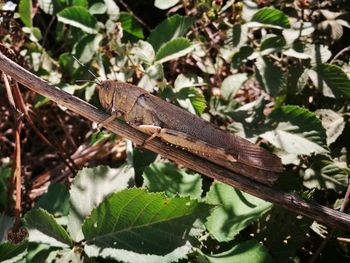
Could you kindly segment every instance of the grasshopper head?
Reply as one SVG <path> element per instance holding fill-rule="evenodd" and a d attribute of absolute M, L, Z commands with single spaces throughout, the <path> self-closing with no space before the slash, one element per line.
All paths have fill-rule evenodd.
<path fill-rule="evenodd" d="M 111 112 L 113 109 L 115 105 L 114 104 L 114 98 L 116 90 L 114 86 L 114 81 L 110 81 L 106 80 L 108 81 L 103 81 L 99 86 L 99 99 L 102 106 L 106 111 Z"/>

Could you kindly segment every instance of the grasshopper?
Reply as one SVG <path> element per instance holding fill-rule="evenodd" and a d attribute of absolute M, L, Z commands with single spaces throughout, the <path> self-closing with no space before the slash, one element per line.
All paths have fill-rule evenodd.
<path fill-rule="evenodd" d="M 123 115 L 126 122 L 133 127 L 151 136 L 144 142 L 146 143 L 153 138 L 158 137 L 171 144 L 177 146 L 236 172 L 268 185 L 272 185 L 277 179 L 277 173 L 282 171 L 282 166 L 280 158 L 260 147 L 236 135 L 227 132 L 217 127 L 211 123 L 172 104 L 161 99 L 134 85 L 119 82 L 111 80 L 107 80 L 99 83 L 99 99 L 103 108 L 112 115 L 102 123 L 108 122 Z"/>

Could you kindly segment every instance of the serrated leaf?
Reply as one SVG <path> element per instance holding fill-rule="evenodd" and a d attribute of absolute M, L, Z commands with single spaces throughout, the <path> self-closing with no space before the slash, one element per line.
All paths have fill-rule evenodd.
<path fill-rule="evenodd" d="M 255 64 L 257 69 L 256 73 L 256 77 L 259 82 L 264 88 L 268 94 L 272 96 L 276 96 L 280 94 L 286 86 L 284 74 L 283 70 L 279 67 L 274 65 L 271 61 L 266 58 L 260 57 L 258 57 Z"/>
<path fill-rule="evenodd" d="M 0 262 L 16 262 L 22 258 L 23 258 L 27 251 L 26 251 L 28 244 L 27 239 L 19 244 L 14 244 L 10 242 L 6 241 L 6 242 L 0 244 Z"/>
<path fill-rule="evenodd" d="M 243 46 L 233 55 L 232 60 L 232 66 L 235 68 L 239 68 L 239 67 L 244 65 L 248 60 L 249 57 L 253 54 L 254 50 L 254 49 L 249 46 Z"/>
<path fill-rule="evenodd" d="M 210 205 L 201 204 L 188 198 L 168 198 L 160 193 L 149 193 L 143 189 L 136 188 L 132 188 L 113 194 L 105 199 L 97 208 L 93 210 L 90 217 L 84 221 L 83 228 L 84 235 L 88 245 L 84 249 L 90 257 L 94 252 L 105 257 L 112 257 L 120 261 L 135 262 L 139 262 L 140 258 L 151 256 L 158 259 L 159 262 L 170 262 L 164 260 L 167 255 L 171 254 L 171 260 L 176 260 L 183 257 L 188 253 L 191 246 L 189 242 L 190 238 L 189 233 L 195 220 L 204 218 L 209 212 Z M 157 262 L 154 260 L 145 260 L 148 262 Z"/>
<path fill-rule="evenodd" d="M 190 41 L 188 39 L 184 38 L 180 37 L 182 38 L 178 38 L 171 40 L 163 45 L 157 52 L 156 54 L 155 61 L 160 64 L 165 62 L 171 60 L 178 58 L 187 54 L 193 50 L 195 45 L 191 45 Z"/>
<path fill-rule="evenodd" d="M 329 145 L 335 142 L 340 135 L 342 134 L 345 127 L 345 121 L 342 115 L 334 111 L 327 109 L 319 109 L 314 113 L 318 116 L 322 122 L 323 127 L 326 129 L 327 139 L 327 145 Z"/>
<path fill-rule="evenodd" d="M 176 93 L 176 99 L 179 105 L 183 108 L 194 114 L 201 115 L 207 106 L 206 101 L 204 96 L 201 92 L 194 88 L 184 88 L 180 90 L 180 91 Z"/>
<path fill-rule="evenodd" d="M 159 48 L 169 41 L 176 38 L 181 37 L 185 34 L 195 21 L 195 17 L 186 17 L 175 15 L 166 19 L 159 24 L 150 34 L 147 40 L 153 47 L 156 52 Z"/>
<path fill-rule="evenodd" d="M 205 258 L 211 263 L 238 263 L 242 262 L 249 263 L 258 263 L 275 262 L 269 254 L 267 249 L 261 244 L 255 240 L 250 240 L 248 241 L 242 242 L 228 250 L 218 254 L 210 255 L 205 255 Z"/>
<path fill-rule="evenodd" d="M 23 23 L 26 27 L 31 28 L 32 26 L 32 1 L 30 0 L 20 0 L 19 6 L 19 10 L 18 11 L 21 19 Z"/>
<path fill-rule="evenodd" d="M 234 46 L 232 47 L 240 48 L 247 43 L 248 37 L 247 38 L 248 33 L 248 29 L 246 25 L 244 23 L 243 25 L 239 24 L 235 24 L 232 28 L 232 29 L 228 31 L 227 41 L 226 39 L 227 44 Z"/>
<path fill-rule="evenodd" d="M 144 38 L 143 32 L 142 28 L 136 19 L 130 14 L 125 12 L 121 12 L 120 14 L 119 21 L 122 25 L 123 31 L 127 32 L 128 33 L 137 38 L 142 39 Z"/>
<path fill-rule="evenodd" d="M 269 115 L 269 119 L 272 123 L 276 123 L 277 127 L 273 130 L 260 135 L 263 138 L 267 140 L 276 147 L 282 149 L 286 152 L 296 154 L 302 154 L 309 155 L 313 153 L 327 153 L 328 149 L 326 141 L 326 132 L 320 121 L 315 114 L 305 109 L 298 106 L 288 105 L 289 106 L 284 106 L 275 110 Z"/>
<path fill-rule="evenodd" d="M 239 74 L 231 75 L 229 76 L 224 79 L 221 85 L 221 94 L 223 98 L 223 99 L 228 100 L 235 96 L 235 95 L 239 89 L 243 86 L 244 82 L 248 79 L 247 73 L 237 73 Z"/>
<path fill-rule="evenodd" d="M 90 214 L 93 208 L 97 206 L 106 196 L 114 192 L 119 191 L 133 185 L 133 169 L 128 166 L 121 167 L 116 169 L 105 166 L 99 166 L 94 168 L 85 168 L 79 171 L 72 184 L 70 191 L 71 198 L 70 199 L 71 206 L 68 217 L 68 230 L 75 241 L 79 241 L 83 239 L 83 234 L 81 230 L 81 225 L 86 216 Z"/>
<path fill-rule="evenodd" d="M 179 0 L 155 0 L 154 2 L 154 6 L 160 9 L 164 10 L 174 6 L 181 1 Z"/>
<path fill-rule="evenodd" d="M 209 232 L 214 238 L 220 242 L 224 242 L 232 240 L 242 230 L 258 219 L 272 207 L 271 203 L 265 201 L 245 193 L 239 191 L 229 186 L 222 183 L 215 183 L 210 189 L 206 198 L 207 203 L 219 205 L 207 219 L 206 226 Z"/>
<path fill-rule="evenodd" d="M 96 26 L 97 22 L 96 18 L 90 14 L 88 10 L 86 8 L 79 6 L 71 6 L 73 7 L 68 7 L 64 9 L 57 14 L 58 21 L 63 22 L 61 23 L 67 24 L 80 29 L 85 32 L 91 34 L 96 34 L 97 32 Z"/>
<path fill-rule="evenodd" d="M 252 18 L 252 21 L 257 22 L 262 24 L 276 26 L 282 28 L 290 28 L 290 24 L 288 18 L 287 14 L 286 16 L 282 11 L 276 9 L 265 7 L 256 12 Z"/>
<path fill-rule="evenodd" d="M 311 58 L 310 63 L 312 66 L 317 65 L 324 63 L 325 63 L 329 60 L 332 55 L 331 51 L 329 50 L 328 46 L 316 44 L 308 44 L 310 45 L 306 45 L 304 49 L 304 53 L 309 55 Z"/>
<path fill-rule="evenodd" d="M 69 194 L 68 189 L 63 185 L 58 183 L 54 183 L 49 186 L 48 191 L 48 192 L 42 195 L 38 200 L 35 205 L 35 208 L 39 208 L 39 207 L 43 209 L 57 217 L 67 215 L 69 210 Z"/>
<path fill-rule="evenodd" d="M 349 174 L 350 176 L 350 170 L 345 168 L 345 169 L 341 168 L 334 163 L 330 161 L 324 160 L 316 160 L 305 172 L 304 178 L 303 182 L 304 186 L 310 189 L 316 188 L 321 190 L 332 189 L 336 191 L 341 191 L 345 190 L 348 184 Z"/>
<path fill-rule="evenodd" d="M 25 215 L 26 226 L 28 227 L 29 237 L 29 241 L 37 243 L 43 243 L 48 244 L 54 247 L 66 247 L 72 245 L 72 241 L 69 235 L 64 228 L 57 223 L 53 216 L 43 209 L 39 208 L 39 209 L 32 210 Z"/>
<path fill-rule="evenodd" d="M 166 196 L 172 197 L 176 195 L 185 196 L 189 196 L 193 199 L 199 199 L 201 195 L 202 180 L 200 174 L 190 174 L 183 169 L 178 169 L 174 164 L 161 162 L 154 163 L 147 168 L 146 168 L 143 174 L 144 181 L 144 185 L 152 192 L 165 192 Z"/>
<path fill-rule="evenodd" d="M 315 86 L 323 92 L 324 96 L 330 97 L 341 98 L 350 98 L 350 80 L 346 73 L 339 67 L 335 65 L 327 64 L 321 64 L 309 71 L 309 75 Z"/>

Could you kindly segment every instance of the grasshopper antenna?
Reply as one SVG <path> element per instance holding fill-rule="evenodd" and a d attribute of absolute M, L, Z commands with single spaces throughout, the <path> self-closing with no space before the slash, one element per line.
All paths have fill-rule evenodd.
<path fill-rule="evenodd" d="M 92 82 L 94 82 L 98 85 L 101 86 L 101 82 L 100 82 L 95 74 L 85 65 L 79 61 L 76 57 L 72 55 L 72 56 L 76 62 L 83 67 L 88 70 L 88 71 L 95 79 L 96 80 Z M 88 82 L 90 81 L 86 81 L 84 82 Z M 81 82 L 80 80 L 79 82 Z"/>

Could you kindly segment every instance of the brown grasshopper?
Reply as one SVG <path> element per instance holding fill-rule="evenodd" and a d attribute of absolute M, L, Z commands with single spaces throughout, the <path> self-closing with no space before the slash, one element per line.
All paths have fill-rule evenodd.
<path fill-rule="evenodd" d="M 107 80 L 100 83 L 99 96 L 100 102 L 104 109 L 113 115 L 102 123 L 108 122 L 120 116 L 124 116 L 125 121 L 130 125 L 143 132 L 151 135 L 145 142 L 157 137 L 169 143 L 183 148 L 188 151 L 197 155 L 202 156 L 211 161 L 236 172 L 268 185 L 272 185 L 277 179 L 277 173 L 282 171 L 281 159 L 266 150 L 240 137 L 227 132 L 206 121 L 201 118 L 186 111 L 149 93 L 141 88 L 133 85 L 110 80 Z"/>

